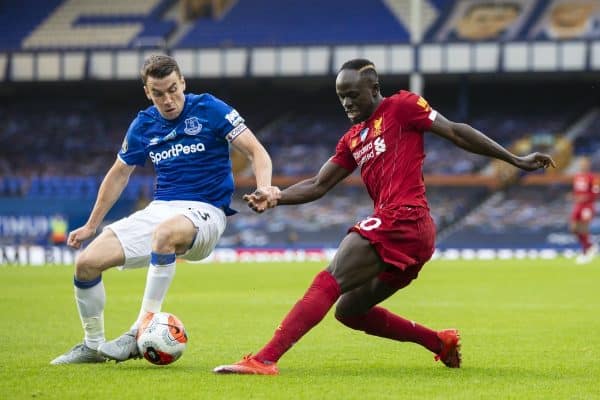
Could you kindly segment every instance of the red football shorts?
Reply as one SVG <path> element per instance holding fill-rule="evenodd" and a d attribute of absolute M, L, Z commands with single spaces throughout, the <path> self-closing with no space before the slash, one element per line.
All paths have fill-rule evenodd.
<path fill-rule="evenodd" d="M 427 209 L 419 207 L 403 207 L 399 210 L 378 210 L 371 216 L 358 223 L 348 230 L 358 233 L 372 244 L 383 261 L 396 267 L 388 270 L 379 275 L 379 279 L 394 287 L 400 288 L 407 285 L 416 278 L 423 264 L 429 260 L 433 254 L 435 246 L 435 225 Z"/>
<path fill-rule="evenodd" d="M 591 221 L 594 216 L 595 212 L 593 204 L 585 203 L 579 203 L 575 204 L 571 214 L 571 220 L 575 222 L 587 222 Z"/>

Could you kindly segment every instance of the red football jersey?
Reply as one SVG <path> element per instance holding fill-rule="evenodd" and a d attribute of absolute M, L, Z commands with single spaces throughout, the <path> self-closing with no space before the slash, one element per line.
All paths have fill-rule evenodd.
<path fill-rule="evenodd" d="M 422 170 L 425 155 L 423 133 L 430 128 L 437 114 L 429 105 L 425 99 L 411 92 L 400 91 L 389 98 L 384 98 L 373 114 L 368 120 L 352 126 L 337 143 L 336 152 L 331 161 L 350 171 L 360 167 L 362 179 L 374 203 L 375 209 L 397 209 L 402 206 L 418 206 L 428 208 Z"/>
<path fill-rule="evenodd" d="M 595 177 L 593 173 L 586 172 L 584 173 L 578 173 L 574 175 L 573 182 L 573 192 L 576 203 L 593 203 L 600 192 L 600 181 Z"/>

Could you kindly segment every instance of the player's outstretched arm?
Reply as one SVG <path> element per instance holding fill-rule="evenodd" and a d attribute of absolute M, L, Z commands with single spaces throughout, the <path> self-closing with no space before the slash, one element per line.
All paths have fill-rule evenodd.
<path fill-rule="evenodd" d="M 261 213 L 267 208 L 272 208 L 278 205 L 300 204 L 313 201 L 321 197 L 339 182 L 348 176 L 351 172 L 328 160 L 322 167 L 317 175 L 311 178 L 299 182 L 289 187 L 282 191 L 270 195 L 265 191 L 259 189 L 253 193 L 244 195 L 243 198 L 254 211 Z"/>
<path fill-rule="evenodd" d="M 551 156 L 546 154 L 537 152 L 524 156 L 517 156 L 481 132 L 467 124 L 450 121 L 439 113 L 431 126 L 430 131 L 452 142 L 456 145 L 470 152 L 496 158 L 504 161 L 524 170 L 531 171 L 541 168 L 556 167 L 555 163 Z"/>
<path fill-rule="evenodd" d="M 299 204 L 311 202 L 323 196 L 337 184 L 348 176 L 351 172 L 333 162 L 328 160 L 320 169 L 316 176 L 299 182 L 281 191 L 281 195 L 278 204 L 282 205 Z"/>
<path fill-rule="evenodd" d="M 81 246 L 82 242 L 92 237 L 108 212 L 120 196 L 128 182 L 129 178 L 135 167 L 127 165 L 119 159 L 117 159 L 106 175 L 101 184 L 99 190 L 95 204 L 85 225 L 71 232 L 68 237 L 67 244 L 72 247 L 77 248 Z"/>

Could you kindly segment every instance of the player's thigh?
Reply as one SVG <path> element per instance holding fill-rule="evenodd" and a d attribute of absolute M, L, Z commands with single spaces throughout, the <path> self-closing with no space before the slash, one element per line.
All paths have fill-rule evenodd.
<path fill-rule="evenodd" d="M 594 209 L 590 206 L 588 206 L 581 209 L 581 221 L 585 224 L 587 228 L 594 216 Z"/>
<path fill-rule="evenodd" d="M 204 259 L 210 255 L 216 246 L 226 227 L 226 217 L 223 210 L 208 204 L 203 204 L 197 207 L 187 209 L 183 214 L 191 223 L 195 231 L 192 243 L 188 242 L 185 249 L 182 248 L 182 258 L 191 261 L 199 261 Z"/>
<path fill-rule="evenodd" d="M 336 307 L 336 316 L 342 316 L 361 315 L 366 313 L 369 309 L 390 297 L 399 290 L 409 285 L 417 276 L 422 267 L 422 264 L 411 265 L 404 269 L 388 264 L 387 268 L 365 284 L 342 295 Z"/>
<path fill-rule="evenodd" d="M 97 272 L 101 272 L 112 267 L 122 265 L 125 261 L 125 255 L 120 242 L 112 230 L 105 229 L 102 233 L 93 240 L 77 257 L 75 266 L 77 271 L 89 270 L 93 270 Z"/>
<path fill-rule="evenodd" d="M 575 220 L 571 222 L 571 231 L 577 234 L 584 234 L 589 232 L 589 222 L 581 220 Z"/>
<path fill-rule="evenodd" d="M 383 301 L 395 293 L 398 289 L 390 286 L 381 281 L 377 276 L 363 285 L 348 292 L 342 295 L 336 306 L 335 315 L 339 317 L 344 317 L 365 314 L 369 309 Z"/>
<path fill-rule="evenodd" d="M 595 214 L 593 207 L 588 205 L 582 205 L 580 204 L 575 206 L 571 214 L 571 230 L 576 233 L 586 233 L 589 228 L 589 224 L 593 218 Z"/>
<path fill-rule="evenodd" d="M 336 280 L 340 286 L 341 293 L 345 293 L 349 291 L 365 284 L 384 270 L 385 265 L 381 260 L 372 245 L 365 239 L 355 232 L 350 232 L 342 241 L 336 253 L 327 270 Z"/>
<path fill-rule="evenodd" d="M 182 214 L 173 216 L 158 224 L 152 236 L 152 247 L 153 251 L 161 253 L 164 252 L 163 248 L 167 247 L 174 246 L 176 254 L 184 254 L 192 245 L 197 233 L 197 229 L 191 221 Z"/>
<path fill-rule="evenodd" d="M 104 228 L 104 231 L 112 231 L 120 243 L 124 253 L 124 259 L 123 263 L 117 265 L 125 269 L 147 267 L 150 261 L 152 236 L 157 226 L 163 221 L 176 214 L 176 212 L 171 210 L 166 203 L 162 203 L 152 202 L 145 208 L 136 212 L 128 217 L 120 219 Z"/>

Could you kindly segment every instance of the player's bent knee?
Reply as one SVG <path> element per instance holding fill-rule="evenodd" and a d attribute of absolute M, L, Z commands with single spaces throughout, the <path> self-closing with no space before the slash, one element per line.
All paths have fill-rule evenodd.
<path fill-rule="evenodd" d="M 342 314 L 339 314 L 337 309 L 336 307 L 336 311 L 334 315 L 336 319 L 336 320 L 345 325 L 346 325 L 345 320 L 347 317 Z"/>
<path fill-rule="evenodd" d="M 97 260 L 88 252 L 84 250 L 84 251 L 77 255 L 75 262 L 75 276 L 78 280 L 85 281 L 91 280 L 97 278 L 102 272 L 102 267 L 98 264 L 98 260 Z"/>
<path fill-rule="evenodd" d="M 152 241 L 152 247 L 153 251 L 164 254 L 169 253 L 174 253 L 176 245 L 172 228 L 164 225 L 159 225 L 156 229 L 153 234 Z"/>
<path fill-rule="evenodd" d="M 340 299 L 337 304 L 335 310 L 335 318 L 346 325 L 345 320 L 354 316 L 361 315 L 365 314 L 368 311 L 369 307 L 361 302 L 362 301 L 357 301 L 348 296 L 344 295 Z"/>
<path fill-rule="evenodd" d="M 364 326 L 364 315 L 357 315 L 353 316 L 347 315 L 342 315 L 338 314 L 336 310 L 335 318 L 341 323 L 347 327 L 357 330 L 366 331 Z"/>
<path fill-rule="evenodd" d="M 350 310 L 348 308 L 341 299 L 340 299 L 337 304 L 335 310 L 335 317 L 338 321 L 342 322 L 343 318 L 348 315 Z"/>

